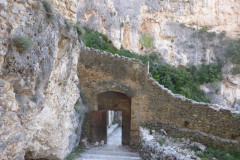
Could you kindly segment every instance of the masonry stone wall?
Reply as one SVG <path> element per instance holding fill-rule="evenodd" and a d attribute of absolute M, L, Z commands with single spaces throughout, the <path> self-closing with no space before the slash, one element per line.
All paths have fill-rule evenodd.
<path fill-rule="evenodd" d="M 138 126 L 147 122 L 156 122 L 170 125 L 174 125 L 179 128 L 183 128 L 200 132 L 217 137 L 220 139 L 225 139 L 235 141 L 239 147 L 240 135 L 240 117 L 229 110 L 223 109 L 219 106 L 195 102 L 182 96 L 176 95 L 155 81 L 148 72 L 148 64 L 143 65 L 140 61 L 103 52 L 86 48 L 81 51 L 81 55 L 79 58 L 78 71 L 78 75 L 80 78 L 80 86 L 84 103 L 89 107 L 92 112 L 98 110 L 97 95 L 104 92 L 111 91 L 120 92 L 130 97 L 131 97 L 131 139 L 130 144 L 136 146 L 138 142 Z"/>

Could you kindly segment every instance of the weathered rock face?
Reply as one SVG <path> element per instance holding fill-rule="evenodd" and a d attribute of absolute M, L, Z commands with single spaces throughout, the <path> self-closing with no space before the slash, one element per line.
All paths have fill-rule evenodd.
<path fill-rule="evenodd" d="M 239 17 L 240 2 L 236 0 L 178 0 L 174 1 L 164 0 L 140 0 L 136 1 L 122 0 L 93 0 L 87 3 L 83 0 L 79 0 L 78 20 L 84 25 L 107 35 L 115 46 L 119 48 L 122 46 L 127 49 L 141 54 L 155 52 L 158 54 L 162 61 L 175 65 L 186 65 L 191 64 L 198 65 L 202 63 L 216 62 L 217 58 L 223 61 L 225 60 L 224 55 L 226 45 L 225 40 L 229 38 L 235 38 L 239 37 L 240 31 L 240 21 Z M 232 76 L 229 72 L 232 66 L 228 64 L 224 70 L 223 68 L 224 79 L 219 86 L 219 92 L 212 94 L 207 91 L 214 86 L 210 84 L 211 88 L 204 86 L 203 88 L 212 102 L 218 104 L 228 106 L 232 106 L 240 100 L 240 97 L 237 96 L 240 91 L 239 76 Z M 153 46 L 148 47 L 144 46 L 142 42 L 144 33 L 150 36 L 144 40 L 149 42 L 153 41 Z M 202 27 L 206 27 L 208 29 L 199 31 Z"/>
<path fill-rule="evenodd" d="M 234 76 L 229 74 L 225 74 L 227 75 L 224 75 L 224 80 L 220 82 L 218 82 L 202 85 L 201 87 L 206 94 L 206 95 L 210 100 L 211 98 L 211 103 L 218 104 L 226 106 L 230 106 L 234 108 L 239 111 L 240 111 L 240 106 L 239 108 L 240 102 L 240 77 L 238 76 Z"/>
<path fill-rule="evenodd" d="M 222 1 L 214 0 L 209 1 L 207 0 L 193 0 L 189 1 L 185 0 L 180 0 L 172 1 L 164 0 L 160 1 L 156 0 L 146 0 L 132 1 L 124 0 L 120 1 L 116 0 L 95 0 L 85 3 L 84 0 L 79 0 L 78 19 L 83 24 L 95 29 L 108 35 L 108 36 L 116 46 L 120 47 L 122 44 L 124 48 L 132 50 L 136 52 L 141 52 L 139 44 L 139 39 L 142 33 L 149 33 L 154 37 L 156 49 L 159 50 L 161 44 L 161 48 L 166 47 L 169 39 L 171 40 L 177 38 L 174 34 L 182 34 L 172 30 L 174 29 L 170 27 L 168 22 L 185 24 L 196 29 L 203 26 L 207 27 L 211 30 L 219 32 L 226 31 L 228 36 L 233 37 L 238 37 L 240 31 L 239 20 L 239 16 L 240 3 L 235 0 L 220 0 Z"/>
<path fill-rule="evenodd" d="M 53 10 L 53 19 L 49 20 L 46 15 L 46 12 L 41 1 L 10 1 L 0 1 L 1 40 L 0 43 L 0 124 L 0 159 L 13 159 L 20 160 L 26 158 L 38 158 L 63 159 L 76 145 L 79 141 L 80 135 L 80 129 L 82 121 L 82 114 L 77 113 L 74 108 L 79 112 L 84 112 L 84 107 L 79 99 L 80 95 L 80 91 L 78 87 L 79 80 L 76 74 L 77 69 L 78 57 L 81 50 L 76 31 L 67 29 L 65 23 L 65 19 Z M 33 42 L 32 48 L 26 51 L 19 50 L 14 44 L 13 39 L 16 36 L 22 36 L 27 37 Z"/>

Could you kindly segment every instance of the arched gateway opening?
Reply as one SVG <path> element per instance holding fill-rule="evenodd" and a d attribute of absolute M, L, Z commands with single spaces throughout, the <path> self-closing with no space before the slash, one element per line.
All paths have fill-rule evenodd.
<path fill-rule="evenodd" d="M 122 111 L 122 144 L 125 145 L 129 145 L 130 143 L 130 134 L 131 114 L 131 98 L 124 94 L 118 92 L 114 92 L 111 91 L 107 92 L 101 93 L 97 95 L 98 105 L 98 111 L 95 111 L 91 113 L 91 141 L 94 142 L 99 142 L 104 139 L 105 143 L 107 142 L 107 120 L 108 116 L 107 114 L 107 110 L 120 111 Z"/>

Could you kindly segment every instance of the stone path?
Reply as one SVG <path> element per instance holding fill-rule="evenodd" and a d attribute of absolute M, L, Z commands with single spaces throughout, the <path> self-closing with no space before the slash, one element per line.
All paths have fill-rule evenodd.
<path fill-rule="evenodd" d="M 83 153 L 81 155 L 77 160 L 141 160 L 141 159 L 136 151 L 126 146 L 121 145 L 121 136 L 122 131 L 120 127 L 119 126 L 108 138 L 108 143 L 102 146 L 98 147 L 96 147 L 90 146 L 88 150 L 87 150 Z"/>

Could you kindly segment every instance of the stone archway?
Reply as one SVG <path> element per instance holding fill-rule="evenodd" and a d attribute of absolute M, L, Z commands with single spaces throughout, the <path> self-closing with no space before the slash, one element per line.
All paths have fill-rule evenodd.
<path fill-rule="evenodd" d="M 125 145 L 129 145 L 130 143 L 130 137 L 131 117 L 131 98 L 124 94 L 119 92 L 108 91 L 108 92 L 101 93 L 97 95 L 98 107 L 98 111 L 92 112 L 91 117 L 91 137 L 92 141 L 99 141 L 100 139 L 107 140 L 107 126 L 106 121 L 107 117 L 106 110 L 122 111 L 122 144 Z"/>

